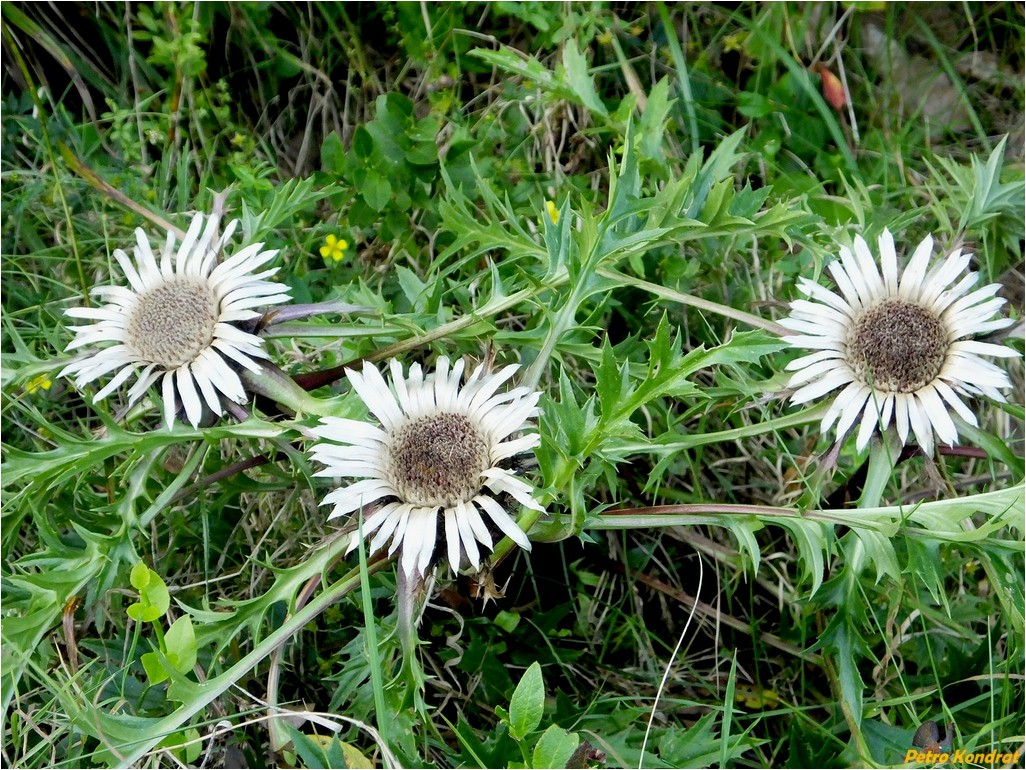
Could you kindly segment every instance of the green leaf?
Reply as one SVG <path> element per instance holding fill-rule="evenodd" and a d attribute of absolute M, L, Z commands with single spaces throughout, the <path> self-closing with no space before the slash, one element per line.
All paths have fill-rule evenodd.
<path fill-rule="evenodd" d="M 644 159 L 661 160 L 665 153 L 663 140 L 670 107 L 675 100 L 669 98 L 669 79 L 665 76 L 653 86 L 648 96 L 644 111 L 638 125 L 639 143 L 639 150 Z"/>
<path fill-rule="evenodd" d="M 526 55 L 517 50 L 502 44 L 498 50 L 478 48 L 472 49 L 469 54 L 481 59 L 487 63 L 508 73 L 519 75 L 532 81 L 546 90 L 553 90 L 556 86 L 555 76 L 535 58 Z"/>
<path fill-rule="evenodd" d="M 544 703 L 544 690 L 543 679 L 540 665 L 536 660 L 527 670 L 517 686 L 511 699 L 509 712 L 510 734 L 516 741 L 521 741 L 538 727 L 542 719 Z"/>
<path fill-rule="evenodd" d="M 581 104 L 593 112 L 604 117 L 608 117 L 608 111 L 598 96 L 593 78 L 589 74 L 587 61 L 585 55 L 577 49 L 576 41 L 570 39 L 565 42 L 563 50 L 563 65 L 565 69 L 567 82 Z"/>
<path fill-rule="evenodd" d="M 147 676 L 150 685 L 156 685 L 161 683 L 168 679 L 169 675 L 158 654 L 154 652 L 143 653 L 140 659 Z"/>
<path fill-rule="evenodd" d="M 364 125 L 358 125 L 354 131 L 352 146 L 352 151 L 355 157 L 365 161 L 369 159 L 373 153 L 374 147 L 374 140 Z"/>
<path fill-rule="evenodd" d="M 321 156 L 322 168 L 326 171 L 334 172 L 337 175 L 342 175 L 346 167 L 346 152 L 341 140 L 336 132 L 332 131 L 324 140 L 321 147 Z"/>
<path fill-rule="evenodd" d="M 367 176 L 360 191 L 364 199 L 371 208 L 378 212 L 382 211 L 388 204 L 392 196 L 392 189 L 390 184 L 386 178 L 379 174 L 374 173 Z"/>
<path fill-rule="evenodd" d="M 188 672 L 195 666 L 197 657 L 197 649 L 196 638 L 189 615 L 184 615 L 173 623 L 166 633 L 164 641 L 166 649 L 165 653 L 168 661 L 177 671 L 184 673 Z"/>
<path fill-rule="evenodd" d="M 176 732 L 169 735 L 158 745 L 162 748 L 170 749 L 179 759 L 187 765 L 193 765 L 200 756 L 203 748 L 203 743 L 199 731 L 193 727 L 181 732 Z"/>
<path fill-rule="evenodd" d="M 576 733 L 569 733 L 564 729 L 556 725 L 550 725 L 543 734 L 534 748 L 532 759 L 532 768 L 559 768 L 566 767 L 568 761 L 580 743 L 580 736 Z"/>
<path fill-rule="evenodd" d="M 433 285 L 422 281 L 415 272 L 404 266 L 398 265 L 396 273 L 400 287 L 413 308 L 418 312 L 425 312 L 427 299 Z"/>
<path fill-rule="evenodd" d="M 754 740 L 745 734 L 733 736 L 718 736 L 715 723 L 719 712 L 711 712 L 704 715 L 686 729 L 674 726 L 667 729 L 658 742 L 659 759 L 668 767 L 679 768 L 699 768 L 715 766 L 720 762 L 724 754 L 723 742 L 726 742 L 726 756 L 731 760 L 737 758 L 755 744 Z"/>
<path fill-rule="evenodd" d="M 170 605 L 170 596 L 167 588 L 161 577 L 140 562 L 133 568 L 130 578 L 132 585 L 139 590 L 140 600 L 128 607 L 127 612 L 129 617 L 138 622 L 153 622 L 163 616 L 167 611 Z"/>
<path fill-rule="evenodd" d="M 304 734 L 285 722 L 284 727 L 292 741 L 292 744 L 304 767 L 313 770 L 323 770 L 330 767 L 324 754 L 323 747 L 314 742 L 311 736 Z"/>
<path fill-rule="evenodd" d="M 859 663 L 866 655 L 865 645 L 850 613 L 841 607 L 831 621 L 812 649 L 822 649 L 828 651 L 838 667 L 837 671 L 842 700 L 842 708 L 849 713 L 850 717 L 857 726 L 861 724 L 863 712 L 863 693 L 865 686 L 859 671 Z"/>
<path fill-rule="evenodd" d="M 519 625 L 521 618 L 520 614 L 503 610 L 498 613 L 492 622 L 510 634 Z"/>
<path fill-rule="evenodd" d="M 148 569 L 143 562 L 138 562 L 132 569 L 130 573 L 130 584 L 139 591 L 145 588 L 151 581 L 151 577 L 152 571 Z"/>

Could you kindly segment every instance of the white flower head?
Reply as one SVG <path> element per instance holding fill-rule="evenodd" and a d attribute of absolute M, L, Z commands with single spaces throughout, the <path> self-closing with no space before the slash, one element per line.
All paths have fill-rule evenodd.
<path fill-rule="evenodd" d="M 236 367 L 259 370 L 256 359 L 267 358 L 262 338 L 242 330 L 237 324 L 260 316 L 253 308 L 289 300 L 286 285 L 266 281 L 278 268 L 257 271 L 276 256 L 278 250 L 263 250 L 263 243 L 247 245 L 219 264 L 218 257 L 239 224 L 231 221 L 222 236 L 214 240 L 220 218 L 196 213 L 181 245 L 175 250 L 176 236 L 169 232 L 158 260 L 144 231 L 137 228 L 132 260 L 120 249 L 112 252 L 130 286 L 98 286 L 91 291 L 105 303 L 98 307 L 76 307 L 64 311 L 70 317 L 94 321 L 90 325 L 69 327 L 76 335 L 66 350 L 100 346 L 62 369 L 60 376 L 72 376 L 78 388 L 115 371 L 113 378 L 95 396 L 96 402 L 105 398 L 135 373 L 138 378 L 129 391 L 129 404 L 135 403 L 157 379 L 161 379 L 165 423 L 172 426 L 178 395 L 191 425 L 197 426 L 202 416 L 204 404 L 218 415 L 223 415 L 222 397 L 241 404 L 247 398 Z"/>
<path fill-rule="evenodd" d="M 816 351 L 791 362 L 786 369 L 796 371 L 787 385 L 798 388 L 790 401 L 804 404 L 842 387 L 822 421 L 821 430 L 825 432 L 835 423 L 839 440 L 861 419 L 855 447 L 861 452 L 878 426 L 885 431 L 893 420 L 903 445 L 911 430 L 923 451 L 932 455 L 935 435 L 950 446 L 958 437 L 949 409 L 974 426 L 979 423 L 961 397 L 983 395 L 1003 402 L 1001 390 L 1012 387 L 1006 373 L 982 357 L 1013 357 L 1018 353 L 1006 347 L 967 338 L 1010 326 L 1012 319 L 993 317 L 1005 301 L 996 297 L 998 283 L 971 291 L 980 275 L 966 270 L 973 255 L 957 250 L 931 267 L 933 236 L 927 236 L 915 250 L 906 268 L 899 273 L 893 235 L 885 229 L 878 240 L 880 269 L 863 237 L 856 236 L 853 250 L 841 246 L 839 259 L 826 266 L 840 290 L 840 296 L 807 279 L 799 279 L 799 290 L 811 299 L 791 302 L 791 315 L 779 322 L 799 335 L 783 337 L 794 346 Z"/>
<path fill-rule="evenodd" d="M 313 445 L 310 456 L 326 467 L 315 475 L 363 479 L 330 492 L 321 503 L 335 505 L 329 519 L 365 510 L 364 534 L 371 538 L 368 552 L 375 553 L 391 539 L 389 556 L 401 549 L 400 566 L 407 576 L 425 575 L 432 562 L 440 527 L 444 528 L 447 562 L 454 573 L 465 563 L 476 569 L 482 564 L 479 543 L 490 551 L 494 543 L 486 520 L 524 549 L 530 550 L 529 540 L 500 501 L 510 500 L 537 511 L 545 510 L 531 497 L 532 487 L 516 475 L 512 461 L 540 444 L 538 433 L 524 433 L 530 419 L 538 414 L 539 393 L 522 386 L 499 393 L 500 386 L 512 377 L 518 366 L 513 364 L 488 375 L 479 365 L 461 388 L 464 361 L 458 359 L 451 369 L 449 359 L 440 357 L 435 372 L 424 377 L 419 363 L 412 365 L 406 378 L 398 361 L 390 360 L 391 389 L 375 365 L 365 362 L 362 374 L 346 369 L 349 381 L 381 426 L 355 420 L 327 417 L 311 432 L 326 442 Z M 359 539 L 354 535 L 348 549 L 355 550 Z"/>

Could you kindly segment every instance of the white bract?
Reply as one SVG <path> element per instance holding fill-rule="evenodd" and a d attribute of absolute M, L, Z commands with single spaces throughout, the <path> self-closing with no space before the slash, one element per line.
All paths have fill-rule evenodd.
<path fill-rule="evenodd" d="M 351 385 L 381 425 L 327 416 L 312 432 L 325 442 L 313 445 L 310 456 L 326 467 L 315 475 L 363 479 L 328 493 L 322 504 L 335 506 L 329 519 L 364 511 L 363 534 L 371 539 L 368 551 L 375 553 L 391 539 L 390 555 L 401 549 L 400 564 L 407 576 L 425 575 L 432 562 L 440 527 L 444 529 L 445 551 L 450 568 L 456 573 L 464 563 L 479 569 L 482 557 L 479 543 L 490 551 L 494 543 L 486 519 L 521 547 L 530 550 L 530 542 L 507 510 L 505 500 L 539 511 L 544 509 L 531 497 L 532 487 L 517 476 L 512 460 L 536 447 L 541 439 L 537 433 L 521 434 L 538 412 L 539 393 L 523 387 L 497 392 L 519 367 L 513 364 L 488 375 L 479 365 L 461 388 L 464 361 L 452 365 L 442 356 L 434 373 L 424 376 L 419 364 L 412 365 L 406 378 L 398 361 L 390 360 L 391 388 L 375 366 L 365 362 L 362 373 L 346 369 Z M 348 551 L 355 549 L 359 539 L 354 535 Z"/>
<path fill-rule="evenodd" d="M 1005 301 L 995 296 L 1000 287 L 997 283 L 972 291 L 980 276 L 966 270 L 973 255 L 957 250 L 931 267 L 933 239 L 930 235 L 917 246 L 906 268 L 899 273 L 893 236 L 885 229 L 878 241 L 880 268 L 863 238 L 856 235 L 853 250 L 841 246 L 839 259 L 826 266 L 840 290 L 840 296 L 807 279 L 799 279 L 799 290 L 810 299 L 791 302 L 791 315 L 779 322 L 798 335 L 783 337 L 794 346 L 816 351 L 791 362 L 786 369 L 794 371 L 788 386 L 798 388 L 790 400 L 801 405 L 841 388 L 822 421 L 821 430 L 827 431 L 834 423 L 840 439 L 860 420 L 855 447 L 862 451 L 876 428 L 886 431 L 892 420 L 903 444 L 911 432 L 927 455 L 933 453 L 934 435 L 950 446 L 958 437 L 951 410 L 972 426 L 979 424 L 962 397 L 982 395 L 1004 401 L 1001 390 L 1012 387 L 1006 373 L 982 357 L 1014 357 L 1018 353 L 1006 347 L 967 338 L 1010 326 L 1012 319 L 994 317 Z"/>
<path fill-rule="evenodd" d="M 95 396 L 96 402 L 104 399 L 134 374 L 138 377 L 128 392 L 129 404 L 135 403 L 154 382 L 161 380 L 165 422 L 172 426 L 177 394 L 193 427 L 201 420 L 204 404 L 218 415 L 223 415 L 222 397 L 241 404 L 247 399 L 237 367 L 259 371 L 258 359 L 267 358 L 262 338 L 241 329 L 235 324 L 260 316 L 254 308 L 288 300 L 287 287 L 267 280 L 278 268 L 257 271 L 276 256 L 278 250 L 263 250 L 263 243 L 249 244 L 219 264 L 218 257 L 237 227 L 238 221 L 230 223 L 221 237 L 215 240 L 219 219 L 196 214 L 178 250 L 173 232 L 168 234 L 158 261 L 143 230 L 137 228 L 132 260 L 120 249 L 112 252 L 130 286 L 98 286 L 91 291 L 105 303 L 98 307 L 76 307 L 65 310 L 67 316 L 95 321 L 89 325 L 69 327 L 76 334 L 67 351 L 87 347 L 96 348 L 65 367 L 59 375 L 72 376 L 78 388 L 116 371 L 113 377 Z"/>

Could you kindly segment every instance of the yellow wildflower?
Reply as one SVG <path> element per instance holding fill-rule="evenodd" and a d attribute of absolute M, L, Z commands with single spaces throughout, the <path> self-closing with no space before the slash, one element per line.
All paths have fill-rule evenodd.
<path fill-rule="evenodd" d="M 44 390 L 48 390 L 51 388 L 52 384 L 49 374 L 44 373 L 34 378 L 26 385 L 25 390 L 31 394 L 36 392 L 41 389 Z"/>
<path fill-rule="evenodd" d="M 723 52 L 743 52 L 747 37 L 747 32 L 738 32 L 725 36 L 723 44 Z"/>
<path fill-rule="evenodd" d="M 546 209 L 549 217 L 554 225 L 558 223 L 560 215 L 559 209 L 556 206 L 552 200 L 546 200 Z"/>
<path fill-rule="evenodd" d="M 323 258 L 332 260 L 337 262 L 344 258 L 345 252 L 350 247 L 346 240 L 337 238 L 333 233 L 326 236 L 325 245 L 320 248 L 320 253 Z"/>

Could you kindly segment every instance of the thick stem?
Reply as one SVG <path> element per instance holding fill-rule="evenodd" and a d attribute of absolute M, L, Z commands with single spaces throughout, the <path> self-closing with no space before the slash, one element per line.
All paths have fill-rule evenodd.
<path fill-rule="evenodd" d="M 397 570 L 397 633 L 399 637 L 404 661 L 404 667 L 409 667 L 415 664 L 417 637 L 417 628 L 424 603 L 426 582 L 425 578 L 417 571 L 412 575 L 407 575 L 401 564 Z"/>
<path fill-rule="evenodd" d="M 879 506 L 885 487 L 890 480 L 895 466 L 901 455 L 901 449 L 900 440 L 894 431 L 885 431 L 881 437 L 873 437 L 870 447 L 869 465 L 866 479 L 858 505 L 859 509 L 874 508 Z"/>
<path fill-rule="evenodd" d="M 247 390 L 266 397 L 296 414 L 310 414 L 321 416 L 333 414 L 336 406 L 333 400 L 319 399 L 311 395 L 274 364 L 263 361 L 259 373 L 243 368 L 239 375 Z"/>

